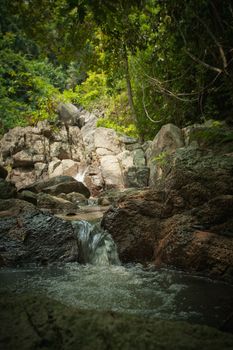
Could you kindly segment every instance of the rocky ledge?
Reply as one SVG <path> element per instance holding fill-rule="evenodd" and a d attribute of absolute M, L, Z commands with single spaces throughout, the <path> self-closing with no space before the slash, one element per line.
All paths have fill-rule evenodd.
<path fill-rule="evenodd" d="M 137 194 L 127 195 L 119 200 L 116 206 L 111 208 L 104 216 L 102 223 L 103 227 L 111 233 L 119 249 L 120 259 L 124 262 L 133 262 L 149 263 L 158 266 L 169 266 L 195 273 L 198 273 L 233 283 L 233 154 L 223 149 L 217 151 L 212 149 L 201 147 L 196 144 L 180 148 L 171 154 L 167 154 L 165 159 L 159 164 L 162 174 L 151 189 L 137 192 Z"/>
<path fill-rule="evenodd" d="M 0 295 L 0 306 L 1 310 L 0 317 L 0 345 L 3 350 L 22 349 L 49 349 L 53 350 L 94 349 L 98 350 L 113 349 L 127 350 L 130 349 L 177 349 L 228 350 L 233 348 L 233 336 L 231 335 L 206 326 L 192 325 L 185 322 L 179 322 L 160 320 L 151 320 L 140 317 L 123 315 L 110 312 L 84 311 L 65 306 L 55 301 L 53 301 L 45 297 L 29 295 Z"/>

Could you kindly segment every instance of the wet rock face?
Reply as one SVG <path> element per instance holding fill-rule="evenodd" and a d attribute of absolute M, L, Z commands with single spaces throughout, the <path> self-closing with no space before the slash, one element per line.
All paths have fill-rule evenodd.
<path fill-rule="evenodd" d="M 159 266 L 172 266 L 189 271 L 202 273 L 211 277 L 233 282 L 233 166 L 233 155 L 213 154 L 212 151 L 187 148 L 177 150 L 170 158 L 168 174 L 155 184 L 157 189 L 144 191 L 131 195 L 127 195 L 118 201 L 116 208 L 109 210 L 104 216 L 102 224 L 112 235 L 118 246 L 121 260 L 128 262 L 132 261 L 151 262 Z M 139 251 L 143 251 L 142 258 Z"/>
<path fill-rule="evenodd" d="M 37 210 L 32 204 L 16 199 L 17 200 L 0 201 L 0 266 L 21 266 L 30 263 L 43 264 L 74 261 L 78 261 L 78 251 L 77 242 L 71 224 L 51 215 L 43 213 Z M 6 210 L 1 210 L 1 204 L 7 208 Z"/>

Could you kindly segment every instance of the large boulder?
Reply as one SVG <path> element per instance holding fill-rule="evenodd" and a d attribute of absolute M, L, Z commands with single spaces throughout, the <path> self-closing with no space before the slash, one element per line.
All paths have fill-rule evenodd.
<path fill-rule="evenodd" d="M 162 201 L 163 194 L 147 190 L 141 191 L 121 197 L 118 201 L 116 208 L 110 208 L 104 216 L 102 222 L 102 226 L 110 232 L 118 248 L 119 257 L 121 261 L 126 263 L 133 262 L 141 262 L 141 263 L 153 261 L 155 242 L 160 232 L 159 229 L 159 218 L 163 215 L 164 207 Z"/>
<path fill-rule="evenodd" d="M 56 196 L 62 193 L 66 193 L 77 192 L 82 194 L 87 198 L 91 197 L 90 196 L 90 192 L 86 186 L 81 182 L 77 181 L 72 177 L 68 176 L 56 176 L 48 180 L 35 182 L 34 184 L 28 186 L 23 190 L 28 190 L 37 193 L 43 192 Z"/>
<path fill-rule="evenodd" d="M 52 177 L 66 175 L 75 177 L 78 173 L 80 165 L 80 163 L 78 162 L 73 161 L 72 159 L 68 159 L 60 160 L 56 158 L 51 162 L 49 163 L 48 170 L 48 174 L 50 178 Z"/>
<path fill-rule="evenodd" d="M 78 250 L 77 241 L 71 224 L 51 215 L 40 212 L 31 204 L 18 199 L 1 201 L 0 202 L 0 266 L 20 266 L 31 263 L 42 264 L 46 264 L 56 262 L 78 261 Z"/>
<path fill-rule="evenodd" d="M 217 154 L 209 150 L 190 147 L 179 149 L 169 157 L 168 171 L 156 185 L 156 190 L 139 191 L 138 194 L 127 195 L 119 200 L 116 207 L 109 210 L 104 216 L 102 224 L 112 235 L 118 246 L 120 258 L 125 262 L 149 262 L 161 266 L 174 266 L 188 271 L 197 272 L 215 278 L 221 279 L 233 283 L 233 175 L 233 154 Z"/>
<path fill-rule="evenodd" d="M 75 106 L 71 103 L 60 103 L 58 106 L 58 112 L 60 121 L 61 121 L 66 124 L 76 125 L 78 121 L 80 114 L 80 110 Z"/>
<path fill-rule="evenodd" d="M 77 212 L 78 206 L 77 204 L 63 198 L 56 197 L 46 193 L 39 193 L 37 196 L 37 207 L 44 210 L 45 209 L 52 213 L 56 213 L 69 215 L 73 214 L 73 215 Z"/>
<path fill-rule="evenodd" d="M 105 189 L 115 188 L 119 188 L 120 189 L 124 187 L 124 180 L 120 165 L 118 160 L 116 156 L 114 155 L 105 155 L 100 158 L 101 171 L 104 183 Z"/>
<path fill-rule="evenodd" d="M 116 132 L 112 129 L 100 127 L 95 130 L 94 137 L 94 144 L 97 152 L 98 154 L 98 149 L 102 150 L 103 154 L 100 155 L 113 154 L 117 154 L 121 152 L 122 150 L 122 143 L 120 138 L 118 137 Z"/>
<path fill-rule="evenodd" d="M 150 146 L 151 151 L 152 153 L 151 155 L 152 157 L 161 153 L 162 152 L 166 152 L 170 154 L 175 152 L 177 148 L 183 147 L 184 145 L 184 141 L 181 129 L 180 129 L 176 126 L 172 124 L 165 124 L 160 130 L 155 137 Z"/>
<path fill-rule="evenodd" d="M 184 141 L 182 131 L 176 126 L 172 124 L 165 124 L 160 130 L 157 134 L 154 139 L 150 144 L 146 151 L 147 164 L 150 168 L 150 185 L 154 185 L 158 179 L 164 175 L 161 166 L 167 161 L 166 157 L 172 154 L 179 148 L 184 146 Z"/>
<path fill-rule="evenodd" d="M 150 171 L 149 167 L 144 166 L 138 167 L 133 166 L 133 167 L 128 168 L 128 170 L 126 174 L 126 183 L 127 187 L 135 187 L 140 188 L 147 187 L 148 185 Z"/>
<path fill-rule="evenodd" d="M 89 155 L 94 151 L 95 151 L 94 139 L 95 129 L 96 131 L 97 118 L 94 114 L 86 112 L 83 114 L 82 114 L 80 118 L 84 118 L 85 122 L 84 126 L 82 127 L 81 132 L 82 136 L 86 151 Z"/>
<path fill-rule="evenodd" d="M 53 174 L 54 163 L 60 162 L 59 175 L 75 175 L 76 168 L 82 163 L 86 163 L 86 154 L 82 135 L 78 126 L 66 126 L 62 125 L 58 128 L 51 125 L 48 122 L 44 121 L 39 123 L 34 127 L 16 127 L 4 135 L 0 141 L 0 161 L 2 165 L 10 168 L 8 179 L 15 183 L 18 189 L 26 186 L 40 179 L 44 179 L 58 174 L 58 170 Z M 75 166 L 64 164 L 69 161 L 73 161 Z"/>

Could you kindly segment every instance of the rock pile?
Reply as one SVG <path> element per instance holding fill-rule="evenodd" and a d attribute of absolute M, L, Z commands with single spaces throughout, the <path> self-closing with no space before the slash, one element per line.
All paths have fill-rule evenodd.
<path fill-rule="evenodd" d="M 149 173 L 149 169 L 146 165 L 146 161 L 143 147 L 138 143 L 136 139 L 120 136 L 112 129 L 101 128 L 97 128 L 97 117 L 89 112 L 83 111 L 70 104 L 61 104 L 59 108 L 60 124 L 56 125 L 50 125 L 47 121 L 40 122 L 34 127 L 17 127 L 6 133 L 0 141 L 0 163 L 9 170 L 7 179 L 16 184 L 17 189 L 23 188 L 39 180 L 45 180 L 57 176 L 65 175 L 72 176 L 78 179 L 81 177 L 94 196 L 104 189 L 121 189 L 127 187 L 144 187 L 148 185 Z"/>

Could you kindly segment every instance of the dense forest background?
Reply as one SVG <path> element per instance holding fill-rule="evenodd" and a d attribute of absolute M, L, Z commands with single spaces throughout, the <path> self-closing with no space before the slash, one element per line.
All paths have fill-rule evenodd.
<path fill-rule="evenodd" d="M 181 127 L 209 119 L 230 121 L 233 113 L 233 3 L 228 0 L 114 0 L 0 0 L 1 9 L 0 18 L 0 134 L 17 125 L 33 125 L 40 120 L 46 119 L 55 120 L 58 102 L 71 102 L 101 116 L 99 125 L 114 128 L 129 135 L 139 137 L 143 140 L 151 138 L 164 123 L 172 122 Z"/>

